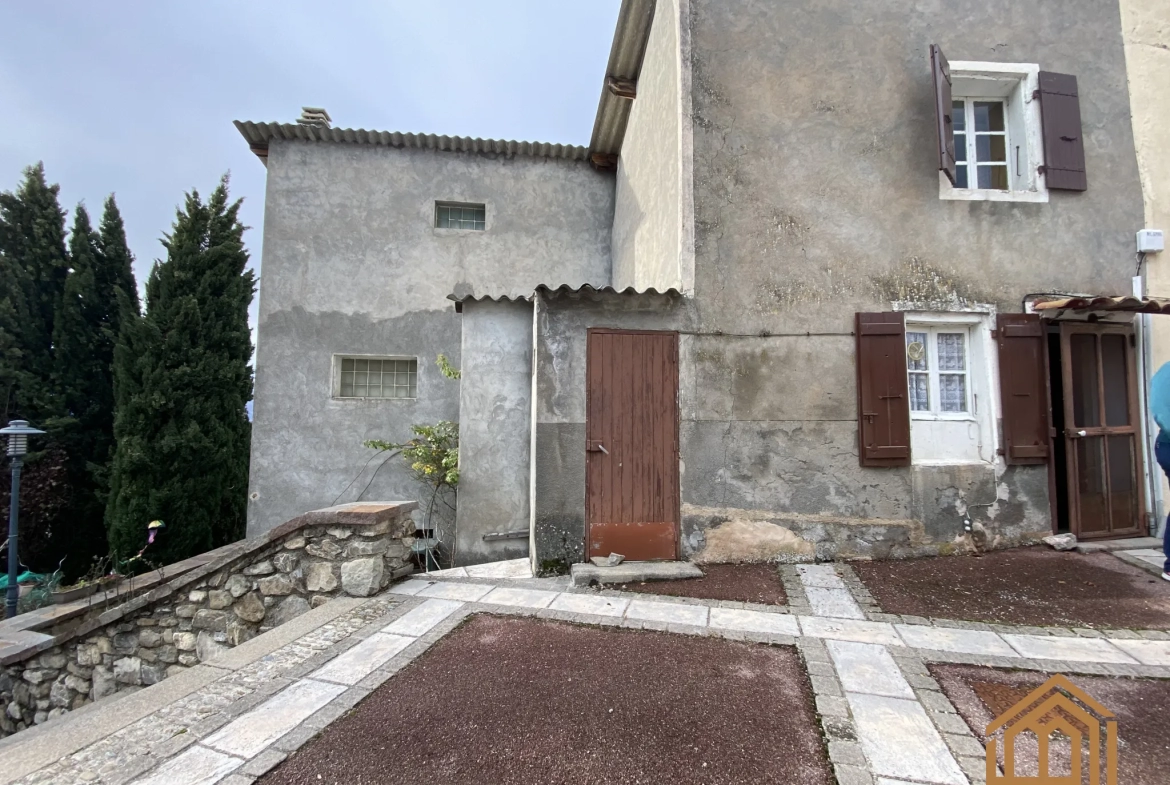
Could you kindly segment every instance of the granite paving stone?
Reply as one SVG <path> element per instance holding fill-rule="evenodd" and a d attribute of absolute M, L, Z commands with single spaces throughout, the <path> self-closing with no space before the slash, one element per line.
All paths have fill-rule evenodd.
<path fill-rule="evenodd" d="M 545 591 L 532 589 L 506 587 L 494 588 L 479 601 L 484 603 L 511 606 L 535 608 L 547 608 L 557 596 L 556 592 Z"/>
<path fill-rule="evenodd" d="M 493 589 L 493 585 L 469 583 L 451 583 L 444 582 L 433 584 L 419 590 L 415 596 L 456 600 L 472 602 L 479 600 Z"/>
<path fill-rule="evenodd" d="M 355 684 L 414 642 L 414 638 L 383 633 L 376 633 L 324 665 L 312 674 L 313 678 L 349 685 Z"/>
<path fill-rule="evenodd" d="M 1010 647 L 999 635 L 990 632 L 900 624 L 894 626 L 908 647 L 934 650 L 993 656 L 1017 656 L 1017 652 Z"/>
<path fill-rule="evenodd" d="M 853 716 L 860 743 L 875 775 L 945 785 L 967 785 L 967 779 L 921 705 L 913 701 L 876 695 L 849 693 L 847 697 Z"/>
<path fill-rule="evenodd" d="M 464 604 L 456 600 L 430 599 L 409 611 L 385 627 L 382 632 L 386 633 L 416 637 L 426 633 L 441 621 L 460 608 Z"/>
<path fill-rule="evenodd" d="M 902 647 L 904 644 L 898 636 L 892 624 L 849 619 L 835 619 L 823 617 L 799 616 L 800 627 L 805 635 L 820 638 L 855 641 L 859 642 Z"/>
<path fill-rule="evenodd" d="M 826 645 L 835 666 L 843 689 L 847 692 L 872 694 L 914 700 L 915 694 L 887 649 L 879 645 L 847 641 L 829 640 Z"/>
<path fill-rule="evenodd" d="M 134 785 L 213 785 L 244 764 L 244 760 L 201 746 L 195 746 L 168 761 L 146 777 L 136 781 Z"/>
<path fill-rule="evenodd" d="M 708 606 L 691 605 L 633 600 L 629 605 L 626 611 L 626 619 L 650 622 L 675 623 L 702 626 L 707 624 Z"/>
<path fill-rule="evenodd" d="M 1170 641 L 1154 640 L 1110 640 L 1112 644 L 1144 665 L 1170 666 Z"/>
<path fill-rule="evenodd" d="M 1004 634 L 1003 639 L 1023 656 L 1034 659 L 1063 660 L 1077 662 L 1097 662 L 1131 664 L 1137 664 L 1135 660 L 1106 640 L 1085 638 L 1063 638 L 1039 636 Z"/>
<path fill-rule="evenodd" d="M 796 636 L 800 634 L 799 625 L 795 617 L 785 614 L 768 613 L 756 611 L 716 607 L 710 610 L 709 626 L 714 628 L 752 632 Z"/>
<path fill-rule="evenodd" d="M 621 617 L 625 612 L 631 600 L 621 597 L 598 595 L 591 595 L 566 592 L 558 595 L 548 607 L 553 610 L 575 613 L 582 613 L 613 617 Z"/>
<path fill-rule="evenodd" d="M 802 584 L 806 587 L 817 587 L 831 589 L 847 590 L 846 584 L 831 565 L 797 565 L 797 571 Z"/>
<path fill-rule="evenodd" d="M 861 620 L 865 619 L 865 615 L 847 590 L 843 589 L 832 589 L 806 585 L 805 589 L 813 615 Z"/>
<path fill-rule="evenodd" d="M 300 725 L 306 719 L 344 691 L 346 686 L 309 679 L 304 679 L 278 694 L 263 704 L 225 726 L 205 740 L 205 744 L 217 750 L 249 759 L 258 754 L 275 741 Z"/>

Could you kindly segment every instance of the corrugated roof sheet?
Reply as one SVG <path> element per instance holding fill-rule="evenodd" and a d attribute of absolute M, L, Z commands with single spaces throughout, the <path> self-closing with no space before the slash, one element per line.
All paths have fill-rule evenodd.
<path fill-rule="evenodd" d="M 531 301 L 536 294 L 556 296 L 565 294 L 594 293 L 629 295 L 680 296 L 678 289 L 670 288 L 660 291 L 653 287 L 640 290 L 630 286 L 620 290 L 608 285 L 597 287 L 590 284 L 574 285 L 563 284 L 554 288 L 543 284 L 536 287 L 532 294 L 491 294 L 455 293 L 448 295 L 448 299 L 455 301 L 456 312 L 462 312 L 462 303 L 487 301 L 498 302 L 508 301 L 510 302 Z"/>
<path fill-rule="evenodd" d="M 1038 311 L 1059 310 L 1090 311 L 1105 311 L 1162 314 L 1170 315 L 1170 299 L 1154 298 L 1140 298 L 1133 296 L 1096 296 L 1094 297 L 1074 297 L 1043 301 L 1034 303 L 1033 308 Z"/>
<path fill-rule="evenodd" d="M 235 121 L 234 124 L 258 156 L 265 157 L 270 140 L 276 139 L 376 145 L 389 147 L 425 149 L 454 152 L 519 155 L 569 160 L 588 160 L 588 150 L 584 146 L 426 134 L 405 133 L 357 129 L 330 128 L 292 123 Z"/>
<path fill-rule="evenodd" d="M 655 11 L 655 0 L 623 0 L 619 13 L 605 76 L 636 81 L 639 77 Z M 589 149 L 594 153 L 619 155 L 633 101 L 615 96 L 605 85 L 604 80 Z"/>

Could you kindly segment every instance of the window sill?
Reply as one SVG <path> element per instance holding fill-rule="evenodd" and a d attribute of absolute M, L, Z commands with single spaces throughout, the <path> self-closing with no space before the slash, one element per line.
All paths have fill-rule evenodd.
<path fill-rule="evenodd" d="M 967 413 L 950 415 L 925 412 L 911 412 L 911 419 L 916 421 L 935 422 L 979 422 L 976 417 Z"/>
<path fill-rule="evenodd" d="M 418 400 L 418 397 L 400 398 L 372 397 L 351 397 L 331 396 L 330 400 L 337 402 L 347 403 L 378 402 L 414 402 Z"/>
<path fill-rule="evenodd" d="M 953 187 L 944 173 L 940 172 L 939 196 L 940 200 L 963 201 L 989 201 L 1035 203 L 1048 203 L 1049 197 L 1047 188 L 1032 190 L 1017 191 L 982 189 L 963 189 Z"/>

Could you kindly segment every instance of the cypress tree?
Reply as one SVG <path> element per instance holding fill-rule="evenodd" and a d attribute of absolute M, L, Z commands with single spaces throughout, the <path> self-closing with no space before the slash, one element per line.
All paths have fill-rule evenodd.
<path fill-rule="evenodd" d="M 177 213 L 171 233 L 163 237 L 166 259 L 154 265 L 146 286 L 146 309 L 142 319 L 124 319 L 115 351 L 115 447 L 106 517 L 111 549 L 124 558 L 144 546 L 148 521 L 162 519 L 167 527 L 145 556 L 157 564 L 179 560 L 240 538 L 244 534 L 250 431 L 244 408 L 252 393 L 251 345 L 246 313 L 256 288 L 242 239 L 244 228 L 238 217 L 240 202 L 228 203 L 228 181 L 226 175 L 205 204 L 193 190 Z"/>
<path fill-rule="evenodd" d="M 63 294 L 69 265 L 65 241 L 65 216 L 58 203 L 58 185 L 47 185 L 43 163 L 25 169 L 25 179 L 16 192 L 0 193 L 0 293 L 0 352 L 8 356 L 4 367 L 0 367 L 0 382 L 7 385 L 5 420 L 19 416 L 39 425 L 60 414 L 60 402 L 52 389 L 54 325 Z"/>

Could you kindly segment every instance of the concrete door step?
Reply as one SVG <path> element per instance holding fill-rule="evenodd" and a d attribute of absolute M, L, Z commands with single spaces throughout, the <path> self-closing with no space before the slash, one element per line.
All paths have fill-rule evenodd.
<path fill-rule="evenodd" d="M 1078 542 L 1074 549 L 1081 553 L 1109 552 L 1122 550 L 1155 549 L 1161 549 L 1162 543 L 1161 539 L 1150 537 L 1139 537 L 1122 539 Z"/>
<path fill-rule="evenodd" d="M 591 563 L 578 563 L 571 566 L 571 586 L 580 587 L 596 584 L 617 584 L 637 582 L 675 580 L 704 577 L 702 572 L 694 563 L 679 561 L 626 561 L 611 567 L 600 567 Z"/>

